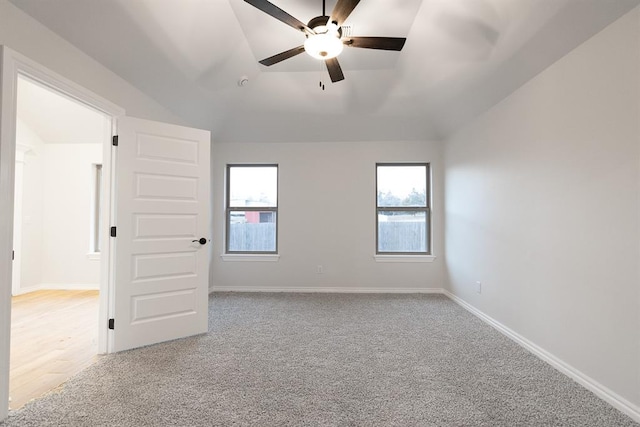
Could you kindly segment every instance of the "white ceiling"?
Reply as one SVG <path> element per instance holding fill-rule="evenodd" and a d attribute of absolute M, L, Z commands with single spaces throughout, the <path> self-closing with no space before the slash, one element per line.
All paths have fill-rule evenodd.
<path fill-rule="evenodd" d="M 402 53 L 348 48 L 339 57 L 346 79 L 332 85 L 321 63 L 304 54 L 267 68 L 256 61 L 302 44 L 304 35 L 240 0 L 11 0 L 14 4 L 195 126 L 211 129 L 216 141 L 290 141 L 421 140 L 441 138 L 493 105 L 637 4 L 640 0 L 396 0 L 362 0 L 344 24 L 352 27 L 352 35 L 408 37 Z M 321 12 L 321 0 L 270 0 L 304 23 Z M 240 88 L 237 83 L 242 76 L 248 76 L 249 84 Z M 335 0 L 327 0 L 327 13 L 334 7 Z M 326 91 L 319 90 L 319 80 L 325 81 Z"/>
<path fill-rule="evenodd" d="M 51 90 L 26 78 L 18 77 L 17 106 L 17 118 L 21 121 L 45 143 L 104 143 L 105 136 L 109 130 L 110 122 L 105 115 L 69 98 Z"/>

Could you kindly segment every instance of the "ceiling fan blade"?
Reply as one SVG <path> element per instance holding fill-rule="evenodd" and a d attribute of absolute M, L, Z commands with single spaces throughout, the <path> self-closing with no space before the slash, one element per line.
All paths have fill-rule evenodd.
<path fill-rule="evenodd" d="M 252 5 L 258 9 L 279 20 L 288 25 L 298 30 L 308 32 L 312 34 L 313 32 L 307 25 L 290 15 L 286 12 L 266 0 L 246 0 L 244 1 Z"/>
<path fill-rule="evenodd" d="M 406 38 L 389 37 L 350 37 L 343 43 L 347 46 L 361 48 L 398 51 L 401 51 L 406 41 Z"/>
<path fill-rule="evenodd" d="M 344 75 L 337 59 L 337 58 L 325 59 L 325 63 L 332 82 L 333 83 L 344 80 Z"/>
<path fill-rule="evenodd" d="M 360 0 L 338 0 L 331 14 L 329 22 L 336 22 L 338 26 L 341 26 L 343 22 L 347 19 L 354 9 L 358 4 Z"/>
<path fill-rule="evenodd" d="M 297 55 L 305 51 L 304 46 L 302 45 L 286 51 L 285 51 L 265 59 L 258 62 L 263 65 L 270 66 Z"/>

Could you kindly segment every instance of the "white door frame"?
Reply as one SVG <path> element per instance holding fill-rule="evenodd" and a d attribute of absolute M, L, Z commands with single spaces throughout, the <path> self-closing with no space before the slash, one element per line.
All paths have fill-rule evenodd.
<path fill-rule="evenodd" d="M 8 416 L 9 380 L 9 369 L 11 318 L 12 256 L 15 170 L 17 100 L 17 83 L 18 75 L 23 75 L 60 93 L 84 104 L 112 118 L 112 130 L 115 134 L 118 117 L 125 115 L 125 110 L 79 85 L 20 54 L 0 44 L 1 73 L 0 78 L 0 422 Z M 113 287 L 110 282 L 113 265 L 113 248 L 108 233 L 108 227 L 104 225 L 102 238 L 100 295 L 98 349 L 99 353 L 111 352 L 111 345 L 107 328 L 109 315 L 112 311 Z M 102 216 L 105 225 L 110 224 L 113 216 L 112 172 L 115 164 L 112 158 L 113 148 L 109 141 L 105 141 L 103 157 L 103 194 L 105 198 L 102 209 Z"/>
<path fill-rule="evenodd" d="M 24 166 L 26 154 L 32 150 L 28 147 L 17 143 L 16 148 L 16 161 L 14 175 L 15 184 L 14 203 L 14 221 L 13 247 L 12 280 L 12 293 L 14 296 L 20 293 L 21 278 L 22 244 L 22 230 L 23 226 L 22 222 L 23 188 Z"/>

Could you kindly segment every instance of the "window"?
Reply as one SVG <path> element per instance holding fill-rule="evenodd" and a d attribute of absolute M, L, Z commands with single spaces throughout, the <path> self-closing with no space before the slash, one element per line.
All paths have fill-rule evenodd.
<path fill-rule="evenodd" d="M 92 191 L 91 226 L 90 245 L 90 254 L 96 254 L 100 253 L 101 244 L 102 214 L 102 196 L 101 192 L 102 178 L 102 164 L 93 164 L 92 173 L 92 182 L 93 186 Z"/>
<path fill-rule="evenodd" d="M 377 192 L 376 215 L 376 234 L 377 254 L 431 255 L 430 247 L 429 164 L 415 164 L 376 164 L 376 188 Z"/>
<path fill-rule="evenodd" d="M 277 253 L 278 165 L 227 165 L 226 253 L 252 253 L 273 254 Z"/>

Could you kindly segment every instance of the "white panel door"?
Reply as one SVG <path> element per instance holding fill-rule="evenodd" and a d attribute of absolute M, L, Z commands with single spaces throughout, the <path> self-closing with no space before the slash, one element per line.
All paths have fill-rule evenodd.
<path fill-rule="evenodd" d="M 111 239 L 115 246 L 113 351 L 119 351 L 207 332 L 208 320 L 209 216 L 210 135 L 207 131 L 125 117 L 118 120 L 118 135 L 116 178 L 116 237 Z"/>

